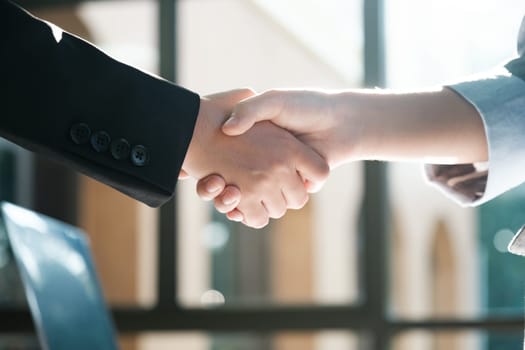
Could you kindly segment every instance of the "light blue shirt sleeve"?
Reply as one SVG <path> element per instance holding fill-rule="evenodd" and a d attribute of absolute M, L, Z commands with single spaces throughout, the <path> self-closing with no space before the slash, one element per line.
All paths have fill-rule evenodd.
<path fill-rule="evenodd" d="M 476 205 L 481 204 L 525 182 L 525 17 L 520 28 L 518 40 L 518 50 L 519 58 L 514 59 L 498 70 L 481 75 L 469 80 L 447 86 L 473 105 L 479 113 L 483 121 L 487 139 L 489 159 L 487 163 L 480 164 L 446 165 L 437 165 L 429 164 L 425 165 L 425 172 L 428 180 L 462 205 Z"/>
<path fill-rule="evenodd" d="M 476 108 L 483 120 L 488 147 L 489 161 L 485 164 L 473 164 L 468 171 L 463 172 L 451 171 L 450 167 L 435 165 L 426 165 L 425 169 L 428 179 L 462 205 L 477 205 L 485 202 L 525 182 L 525 81 L 510 73 L 506 68 L 471 80 L 448 86 L 468 101 Z"/>

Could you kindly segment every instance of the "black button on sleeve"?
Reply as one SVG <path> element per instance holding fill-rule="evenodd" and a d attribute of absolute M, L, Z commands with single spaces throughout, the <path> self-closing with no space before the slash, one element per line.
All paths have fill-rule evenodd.
<path fill-rule="evenodd" d="M 135 145 L 131 151 L 131 159 L 132 163 L 136 166 L 144 166 L 148 163 L 149 159 L 149 153 L 147 149 L 147 148 L 142 145 Z"/>
<path fill-rule="evenodd" d="M 71 139 L 74 143 L 79 145 L 87 143 L 89 140 L 91 135 L 91 131 L 88 125 L 84 123 L 79 123 L 74 125 L 73 125 L 70 130 L 70 135 Z"/>
<path fill-rule="evenodd" d="M 131 147 L 129 143 L 126 139 L 121 138 L 114 140 L 111 144 L 111 149 L 110 149 L 112 157 L 117 160 L 121 160 L 126 158 L 128 157 L 130 153 Z"/>
<path fill-rule="evenodd" d="M 111 139 L 108 133 L 104 131 L 97 131 L 92 135 L 91 140 L 91 144 L 94 150 L 98 152 L 104 152 L 108 150 L 110 146 L 111 140 Z"/>

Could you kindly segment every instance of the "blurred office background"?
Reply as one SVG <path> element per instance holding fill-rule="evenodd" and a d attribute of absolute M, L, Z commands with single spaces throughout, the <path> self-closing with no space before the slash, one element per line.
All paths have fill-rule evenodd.
<path fill-rule="evenodd" d="M 312 196 L 308 205 L 257 231 L 231 223 L 196 196 L 193 181 L 179 182 L 176 200 L 160 210 L 147 207 L 89 179 L 2 141 L 0 162 L 1 197 L 78 225 L 88 231 L 105 296 L 113 309 L 122 349 L 151 349 L 220 350 L 226 349 L 315 350 L 389 349 L 470 350 L 508 349 L 522 347 L 525 286 L 525 260 L 505 252 L 511 236 L 525 221 L 525 187 L 521 187 L 481 207 L 473 209 L 461 208 L 424 183 L 420 165 L 355 163 L 336 169 L 323 190 Z M 118 59 L 203 94 L 245 86 L 261 91 L 276 87 L 338 89 L 380 86 L 407 89 L 416 89 L 454 81 L 494 67 L 515 55 L 517 33 L 525 8 L 522 0 L 170 0 L 20 0 L 30 11 L 90 41 Z M 31 324 L 12 329 L 5 317 L 0 332 L 0 349 L 33 348 Z"/>

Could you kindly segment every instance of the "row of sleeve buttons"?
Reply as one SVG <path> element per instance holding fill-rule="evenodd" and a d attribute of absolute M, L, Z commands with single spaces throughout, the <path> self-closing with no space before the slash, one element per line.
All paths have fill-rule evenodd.
<path fill-rule="evenodd" d="M 126 139 L 122 138 L 116 139 L 112 141 L 110 135 L 104 131 L 100 131 L 92 132 L 89 126 L 84 123 L 77 123 L 71 127 L 70 132 L 71 140 L 78 145 L 90 144 L 94 151 L 101 153 L 107 152 L 109 150 L 112 157 L 116 160 L 123 160 L 129 158 L 135 166 L 145 166 L 149 160 L 149 154 L 147 148 L 142 145 L 136 145 L 132 147 Z"/>

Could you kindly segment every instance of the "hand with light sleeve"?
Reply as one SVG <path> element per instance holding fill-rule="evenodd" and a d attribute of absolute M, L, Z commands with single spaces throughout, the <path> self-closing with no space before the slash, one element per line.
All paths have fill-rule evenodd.
<path fill-rule="evenodd" d="M 487 147 L 482 120 L 474 107 L 460 96 L 448 88 L 440 88 L 432 90 L 409 93 L 374 90 L 359 90 L 336 92 L 285 90 L 272 90 L 242 101 L 235 107 L 231 116 L 221 128 L 225 134 L 234 138 L 263 121 L 269 121 L 291 132 L 300 140 L 314 149 L 326 159 L 331 169 L 349 161 L 360 160 L 415 161 L 442 164 L 472 163 L 487 160 Z M 243 212 L 235 209 L 234 203 L 245 194 L 228 184 L 219 176 L 214 175 L 200 181 L 197 187 L 198 194 L 204 199 L 214 199 L 216 208 L 233 220 L 241 220 Z"/>
<path fill-rule="evenodd" d="M 237 102 L 253 94 L 252 90 L 242 89 L 208 96 L 202 99 L 193 135 L 182 168 L 186 174 L 198 179 L 212 173 L 219 174 L 242 192 L 242 198 L 236 201 L 236 207 L 243 215 L 242 222 L 250 227 L 259 228 L 265 226 L 270 218 L 279 218 L 290 208 L 296 209 L 302 207 L 309 198 L 304 182 L 320 184 L 327 178 L 329 169 L 324 159 L 312 149 L 301 142 L 289 132 L 267 121 L 262 121 L 237 137 L 226 136 L 221 130 L 221 126 Z"/>

